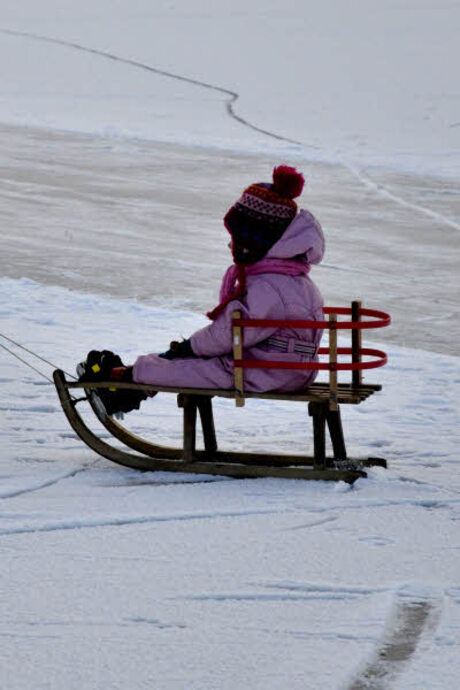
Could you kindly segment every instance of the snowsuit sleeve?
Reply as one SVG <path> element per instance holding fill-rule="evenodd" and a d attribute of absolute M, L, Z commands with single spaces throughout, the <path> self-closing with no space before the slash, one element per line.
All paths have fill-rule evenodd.
<path fill-rule="evenodd" d="M 232 314 L 234 310 L 240 310 L 243 318 L 284 318 L 285 309 L 279 292 L 272 287 L 270 283 L 259 276 L 253 281 L 249 282 L 247 292 L 243 301 L 237 300 L 230 302 L 218 318 L 209 325 L 195 332 L 191 337 L 191 345 L 195 354 L 200 357 L 211 357 L 232 353 Z M 250 328 L 244 330 L 244 347 L 251 347 L 263 341 L 269 337 L 276 331 L 278 327 L 268 328 Z"/>

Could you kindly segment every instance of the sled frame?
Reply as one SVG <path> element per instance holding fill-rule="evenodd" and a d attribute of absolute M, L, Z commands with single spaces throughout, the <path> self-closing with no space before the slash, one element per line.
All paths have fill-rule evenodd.
<path fill-rule="evenodd" d="M 379 458 L 355 459 L 347 457 L 339 406 L 337 410 L 330 411 L 328 385 L 318 383 L 299 393 L 284 394 L 268 393 L 245 393 L 246 398 L 289 400 L 308 403 L 308 410 L 313 422 L 313 455 L 287 455 L 224 451 L 218 450 L 212 407 L 212 397 L 236 398 L 236 392 L 231 390 L 186 389 L 117 382 L 117 388 L 142 390 L 146 393 L 160 392 L 177 394 L 178 407 L 183 408 L 183 448 L 175 448 L 154 444 L 131 432 L 101 409 L 94 394 L 98 388 L 113 387 L 113 382 L 84 383 L 67 381 L 62 370 L 56 370 L 53 376 L 60 402 L 71 426 L 84 443 L 100 455 L 118 464 L 144 471 L 160 471 L 215 475 L 239 478 L 272 477 L 334 481 L 343 481 L 351 484 L 358 478 L 367 476 L 364 468 L 375 465 L 386 468 L 386 460 Z M 112 446 L 101 439 L 88 427 L 77 410 L 77 405 L 86 400 L 102 424 L 112 436 L 137 453 L 131 453 Z M 348 384 L 338 384 L 338 402 L 357 405 L 382 387 L 378 385 L 368 384 L 353 391 Z M 196 428 L 198 415 L 202 426 L 204 449 L 196 449 Z M 329 430 L 333 451 L 333 457 L 326 457 L 326 426 Z M 73 389 L 83 389 L 86 395 L 82 398 L 72 398 Z"/>

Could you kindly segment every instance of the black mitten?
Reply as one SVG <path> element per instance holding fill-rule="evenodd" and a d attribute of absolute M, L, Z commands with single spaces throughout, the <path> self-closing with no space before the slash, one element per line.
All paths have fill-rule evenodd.
<path fill-rule="evenodd" d="M 159 355 L 160 357 L 171 360 L 178 358 L 183 358 L 194 357 L 196 356 L 191 346 L 190 339 L 179 341 L 172 341 L 170 344 L 170 349 L 166 352 Z"/>

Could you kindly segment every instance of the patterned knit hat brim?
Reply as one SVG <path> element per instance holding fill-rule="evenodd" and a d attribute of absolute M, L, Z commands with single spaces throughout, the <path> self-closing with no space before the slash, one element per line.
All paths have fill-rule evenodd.
<path fill-rule="evenodd" d="M 274 222 L 278 220 L 282 221 L 286 219 L 292 220 L 297 212 L 297 205 L 295 201 L 281 196 L 273 189 L 273 185 L 264 183 L 250 185 L 243 193 L 241 198 L 235 203 L 250 212 L 266 216 Z"/>
<path fill-rule="evenodd" d="M 237 263 L 251 264 L 261 259 L 280 238 L 297 213 L 297 204 L 291 199 L 282 196 L 276 192 L 270 184 L 261 183 L 249 186 L 243 193 L 241 197 L 229 210 L 224 219 L 224 223 L 232 237 L 232 249 L 234 258 Z"/>

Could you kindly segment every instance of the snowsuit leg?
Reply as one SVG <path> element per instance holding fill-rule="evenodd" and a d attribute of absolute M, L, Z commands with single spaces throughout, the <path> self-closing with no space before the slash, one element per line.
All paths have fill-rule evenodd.
<path fill-rule="evenodd" d="M 188 388 L 205 388 L 228 389 L 233 388 L 233 375 L 232 366 L 228 364 L 228 358 L 224 357 L 198 358 L 198 357 L 169 360 L 161 357 L 157 354 L 148 354 L 137 358 L 133 370 L 133 378 L 135 382 L 164 386 Z"/>
<path fill-rule="evenodd" d="M 134 382 L 164 386 L 188 388 L 234 389 L 233 360 L 227 355 L 206 358 L 194 357 L 168 360 L 156 354 L 149 354 L 138 358 L 134 364 L 133 373 Z M 246 369 L 244 373 L 244 387 L 246 391 L 263 392 L 275 390 L 280 391 L 294 391 L 304 388 L 313 381 L 316 375 L 317 371 L 292 371 L 268 369 Z M 264 359 L 306 361 L 310 359 L 301 355 L 296 356 L 289 354 L 269 353 L 261 351 L 256 359 Z"/>

